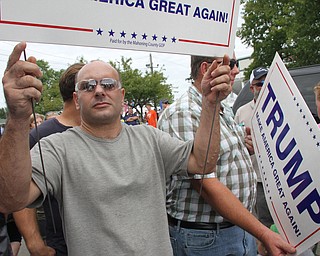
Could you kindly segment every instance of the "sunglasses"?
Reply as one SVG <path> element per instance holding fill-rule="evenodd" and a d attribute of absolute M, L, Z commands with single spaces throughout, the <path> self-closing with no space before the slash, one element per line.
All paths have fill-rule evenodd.
<path fill-rule="evenodd" d="M 230 59 L 230 62 L 229 64 L 231 71 L 236 65 L 239 69 L 239 61 L 234 59 Z"/>
<path fill-rule="evenodd" d="M 229 66 L 232 71 L 235 66 L 239 67 L 239 61 L 234 59 L 230 59 Z M 218 64 L 220 64 L 223 62 L 221 61 L 217 61 Z M 210 64 L 213 62 L 208 62 L 206 63 Z"/>
<path fill-rule="evenodd" d="M 112 78 L 104 78 L 100 80 L 100 82 L 93 79 L 83 80 L 78 82 L 75 87 L 75 91 L 81 91 L 90 92 L 94 91 L 97 85 L 100 84 L 101 87 L 106 91 L 112 91 L 116 89 L 120 89 L 121 87 L 121 83 L 118 81 Z"/>
<path fill-rule="evenodd" d="M 260 87 L 262 87 L 265 81 L 263 80 L 262 80 L 258 82 L 253 84 L 252 85 Z"/>

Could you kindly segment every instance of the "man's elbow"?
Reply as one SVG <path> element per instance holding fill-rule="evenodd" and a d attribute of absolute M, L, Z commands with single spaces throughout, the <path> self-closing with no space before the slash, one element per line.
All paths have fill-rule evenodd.
<path fill-rule="evenodd" d="M 29 197 L 29 185 L 28 188 L 24 189 L 20 188 L 13 188 L 8 191 L 5 192 L 1 192 L 0 207 L 0 212 L 5 214 L 7 213 L 11 213 L 17 211 L 18 211 L 24 208 L 28 205 Z"/>
<path fill-rule="evenodd" d="M 4 202 L 2 199 L 0 202 L 0 212 L 6 214 L 7 214 L 21 210 L 25 208 L 28 204 L 27 205 L 27 200 L 24 201 L 20 200 L 12 200 L 9 202 Z"/>

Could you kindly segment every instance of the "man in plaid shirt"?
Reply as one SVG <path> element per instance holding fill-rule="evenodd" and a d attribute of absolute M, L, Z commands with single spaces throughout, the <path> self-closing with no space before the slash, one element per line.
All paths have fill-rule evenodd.
<path fill-rule="evenodd" d="M 171 242 L 175 256 L 212 255 L 220 256 L 227 255 L 257 255 L 256 243 L 254 237 L 241 228 L 246 229 L 266 244 L 270 255 L 280 255 L 289 248 L 283 249 L 288 245 L 280 237 L 276 237 L 251 214 L 256 196 L 256 175 L 252 167 L 249 152 L 253 153 L 252 139 L 246 135 L 242 127 L 234 123 L 232 110 L 222 101 L 215 111 L 220 111 L 220 122 L 215 120 L 214 125 L 220 125 L 221 140 L 220 145 L 220 154 L 214 174 L 207 175 L 203 182 L 203 190 L 199 189 L 201 185 L 201 180 L 189 179 L 180 179 L 176 176 L 172 176 L 170 181 L 167 185 L 167 209 Z M 199 120 L 202 107 L 201 81 L 204 74 L 213 61 L 222 62 L 222 58 L 191 56 L 191 77 L 194 83 L 185 94 L 164 111 L 159 120 L 158 128 L 169 133 L 173 136 L 185 141 L 193 139 L 199 124 Z M 232 84 L 239 71 L 236 59 L 230 59 L 230 76 Z M 202 190 L 202 197 L 198 194 Z M 230 196 L 230 190 L 234 195 Z"/>

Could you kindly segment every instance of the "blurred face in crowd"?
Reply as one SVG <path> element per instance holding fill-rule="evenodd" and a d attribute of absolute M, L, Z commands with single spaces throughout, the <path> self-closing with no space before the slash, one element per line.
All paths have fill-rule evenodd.
<path fill-rule="evenodd" d="M 230 72 L 230 76 L 231 80 L 230 79 L 231 85 L 232 87 L 235 81 L 236 76 L 238 75 L 240 71 L 239 70 L 238 63 L 234 52 L 233 57 L 230 61 L 230 68 L 231 68 Z"/>
<path fill-rule="evenodd" d="M 254 79 L 250 85 L 250 88 L 254 95 L 254 101 L 256 101 L 258 97 L 264 82 L 266 78 L 266 76 L 263 76 L 259 79 Z"/>
<path fill-rule="evenodd" d="M 36 116 L 36 120 L 34 120 L 33 115 L 31 115 L 30 124 L 30 129 L 36 128 L 35 127 L 37 123 L 37 127 L 38 126 L 43 122 L 43 118 L 41 116 L 37 115 Z"/>
<path fill-rule="evenodd" d="M 80 111 L 82 122 L 85 126 L 111 124 L 120 121 L 120 117 L 124 100 L 125 93 L 123 88 L 121 88 L 120 78 L 118 72 L 109 64 L 102 61 L 94 61 L 85 65 L 79 72 L 76 81 L 76 93 L 74 94 L 76 106 Z"/>

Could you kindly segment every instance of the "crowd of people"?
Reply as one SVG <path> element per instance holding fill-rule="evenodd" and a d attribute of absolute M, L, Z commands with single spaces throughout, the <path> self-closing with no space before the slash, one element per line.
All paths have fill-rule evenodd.
<path fill-rule="evenodd" d="M 170 104 L 168 100 L 163 100 L 163 109 L 158 116 L 150 103 L 146 104 L 147 112 L 143 121 L 130 104 L 126 113 L 122 113 L 125 94 L 118 71 L 104 61 L 92 61 L 87 64 L 75 63 L 62 74 L 59 85 L 64 104 L 61 114 L 45 120 L 32 116 L 31 98 L 38 100 L 42 92 L 41 72 L 32 56 L 26 61 L 19 60 L 27 45 L 21 42 L 14 49 L 8 61 L 8 65 L 2 80 L 8 108 L 8 118 L 5 131 L 0 141 L 0 180 L 5 181 L 0 187 L 0 255 L 13 255 L 7 235 L 6 217 L 12 213 L 13 219 L 26 244 L 31 255 L 167 255 L 182 256 L 205 255 L 283 255 L 296 252 L 294 248 L 269 228 L 273 222 L 266 206 L 261 182 L 256 164 L 248 119 L 268 71 L 264 66 L 253 70 L 250 79 L 254 100 L 238 110 L 234 118 L 230 108 L 224 101 L 231 91 L 236 76 L 239 72 L 236 56 L 191 56 L 191 71 L 192 83 L 186 93 Z M 43 207 L 46 222 L 45 237 L 41 232 L 37 218 L 37 209 Z M 319 116 L 320 96 L 319 83 L 315 88 Z M 31 124 L 36 122 L 38 127 L 30 131 Z M 39 138 L 42 147 L 36 147 Z M 140 125 L 144 121 L 149 125 Z"/>

